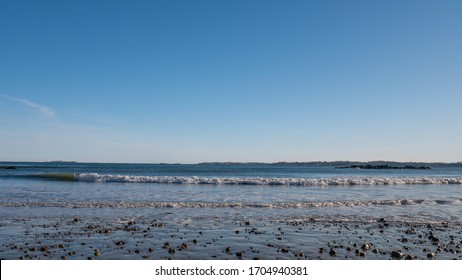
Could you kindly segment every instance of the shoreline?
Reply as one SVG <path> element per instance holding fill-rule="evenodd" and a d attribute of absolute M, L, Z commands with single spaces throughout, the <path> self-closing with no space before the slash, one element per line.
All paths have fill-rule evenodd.
<path fill-rule="evenodd" d="M 318 221 L 313 218 L 290 221 L 269 221 L 257 220 L 233 221 L 217 219 L 213 221 L 193 221 L 180 223 L 171 221 L 146 217 L 129 218 L 119 221 L 111 221 L 107 219 L 73 217 L 56 220 L 34 219 L 18 221 L 10 220 L 3 220 L 0 225 L 0 232 L 3 240 L 0 252 L 0 259 L 64 259 L 89 260 L 94 259 L 115 260 L 169 259 L 202 260 L 222 259 L 317 260 L 331 260 L 338 259 L 361 260 L 418 259 L 434 259 L 443 260 L 462 259 L 462 230 L 461 223 L 442 222 L 432 224 L 379 220 L 370 222 L 340 221 Z"/>

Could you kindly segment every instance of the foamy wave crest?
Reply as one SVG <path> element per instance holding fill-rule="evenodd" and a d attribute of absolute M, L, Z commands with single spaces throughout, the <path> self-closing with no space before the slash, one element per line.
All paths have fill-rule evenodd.
<path fill-rule="evenodd" d="M 190 177 L 172 176 L 142 176 L 120 175 L 106 175 L 94 173 L 76 174 L 75 179 L 79 181 L 92 182 L 111 182 L 134 183 L 151 183 L 174 184 L 203 184 L 226 185 L 280 185 L 303 186 L 352 185 L 410 185 L 433 184 L 462 184 L 462 177 L 448 177 L 444 178 L 440 177 L 365 177 L 343 178 L 262 178 L 258 177 L 252 178 L 246 178 L 234 177 L 230 178 L 224 177 L 198 177 L 194 176 Z"/>
<path fill-rule="evenodd" d="M 386 200 L 364 201 L 338 201 L 316 202 L 293 202 L 271 203 L 249 203 L 227 202 L 158 202 L 136 201 L 118 202 L 114 201 L 98 202 L 9 202 L 4 202 L 0 203 L 0 207 L 50 207 L 73 208 L 273 208 L 277 209 L 292 208 L 309 208 L 332 207 L 357 207 L 380 206 L 397 206 L 420 205 L 461 205 L 462 199 L 444 200 L 428 200 L 422 199 L 416 200 L 402 199 L 400 200 Z"/>

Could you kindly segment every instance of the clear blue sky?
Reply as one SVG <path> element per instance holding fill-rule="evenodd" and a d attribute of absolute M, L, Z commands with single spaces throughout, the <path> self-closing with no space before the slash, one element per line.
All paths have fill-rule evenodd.
<path fill-rule="evenodd" d="M 106 162 L 132 162 L 275 161 L 360 160 L 433 161 L 462 161 L 462 1 L 392 1 L 327 1 L 251 1 L 209 0 L 185 1 L 44 1 L 0 0 L 0 161 L 32 161 L 65 160 Z"/>

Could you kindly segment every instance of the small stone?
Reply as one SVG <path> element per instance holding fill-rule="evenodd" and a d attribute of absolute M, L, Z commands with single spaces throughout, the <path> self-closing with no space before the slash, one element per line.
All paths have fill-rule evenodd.
<path fill-rule="evenodd" d="M 412 255 L 407 255 L 405 259 L 406 260 L 415 260 L 416 258 L 416 256 Z"/>
<path fill-rule="evenodd" d="M 225 252 L 228 254 L 232 253 L 231 252 L 231 247 L 226 247 Z"/>
<path fill-rule="evenodd" d="M 96 256 L 100 256 L 100 251 L 97 249 L 95 249 L 94 255 Z"/>
<path fill-rule="evenodd" d="M 170 247 L 168 251 L 168 253 L 173 254 L 177 253 L 176 252 L 176 250 L 175 249 Z"/>
<path fill-rule="evenodd" d="M 63 260 L 67 260 L 67 257 L 65 256 L 61 256 L 62 261 Z"/>
<path fill-rule="evenodd" d="M 138 249 L 134 251 L 136 254 L 140 254 L 142 252 Z"/>
<path fill-rule="evenodd" d="M 371 245 L 367 243 L 365 245 L 364 243 L 361 247 L 361 249 L 365 251 L 369 249 L 370 249 L 370 247 Z"/>
<path fill-rule="evenodd" d="M 49 247 L 45 246 L 43 247 L 41 247 L 40 250 L 42 252 L 48 252 L 49 251 Z"/>
<path fill-rule="evenodd" d="M 428 253 L 427 256 L 428 259 L 434 259 L 435 257 L 435 253 L 431 252 L 432 253 Z"/>
<path fill-rule="evenodd" d="M 402 253 L 398 251 L 392 251 L 391 256 L 393 259 L 402 259 L 403 257 L 403 253 Z"/>
<path fill-rule="evenodd" d="M 243 257 L 243 253 L 241 252 L 237 252 L 236 255 L 237 257 L 242 258 Z"/>
<path fill-rule="evenodd" d="M 329 251 L 329 255 L 334 257 L 335 255 L 336 257 L 336 251 L 332 249 Z"/>
<path fill-rule="evenodd" d="M 181 249 L 183 249 L 183 250 L 188 248 L 188 245 L 186 243 L 182 243 L 181 245 Z"/>
<path fill-rule="evenodd" d="M 193 244 L 197 244 L 199 242 L 195 239 L 191 242 L 193 242 Z"/>

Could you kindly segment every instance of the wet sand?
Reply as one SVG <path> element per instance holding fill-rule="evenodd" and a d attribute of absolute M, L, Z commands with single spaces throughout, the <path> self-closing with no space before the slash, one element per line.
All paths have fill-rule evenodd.
<path fill-rule="evenodd" d="M 322 260 L 339 259 L 379 259 L 383 260 L 396 259 L 432 259 L 441 260 L 462 259 L 462 227 L 461 223 L 442 222 L 429 224 L 394 221 L 389 221 L 382 219 L 367 222 L 306 219 L 307 220 L 277 221 L 247 220 L 243 221 L 216 220 L 212 221 L 195 221 L 179 223 L 144 217 L 122 219 L 115 221 L 98 218 L 86 218 L 75 217 L 57 220 L 35 219 L 21 220 L 1 220 L 0 225 L 0 238 L 2 242 L 0 253 L 0 259 L 71 259 L 88 260 L 131 259 L 135 260 L 150 259 L 160 260 L 169 259 L 257 259 L 294 259 Z"/>

